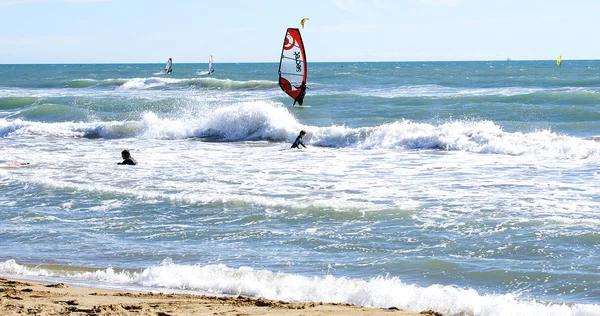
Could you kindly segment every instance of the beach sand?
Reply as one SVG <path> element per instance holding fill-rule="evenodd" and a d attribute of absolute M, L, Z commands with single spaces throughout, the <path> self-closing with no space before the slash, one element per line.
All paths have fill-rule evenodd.
<path fill-rule="evenodd" d="M 385 315 L 390 316 L 443 315 L 433 311 L 414 312 L 391 307 L 386 309 L 362 307 L 348 304 L 314 303 L 304 303 L 277 301 L 247 297 L 226 297 L 185 294 L 175 294 L 132 292 L 70 286 L 62 283 L 55 284 L 0 278 L 0 315 L 156 315 L 160 316 L 175 315 L 285 315 L 289 316 L 310 315 Z"/>

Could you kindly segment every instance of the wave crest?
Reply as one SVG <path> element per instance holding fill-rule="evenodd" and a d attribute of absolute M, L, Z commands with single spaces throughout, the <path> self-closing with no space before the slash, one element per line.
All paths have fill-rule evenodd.
<path fill-rule="evenodd" d="M 27 135 L 58 137 L 113 138 L 128 138 L 133 137 L 159 139 L 175 139 L 198 138 L 208 141 L 223 141 L 230 142 L 264 140 L 276 142 L 291 142 L 302 128 L 308 131 L 306 142 L 314 146 L 340 148 L 410 150 L 424 149 L 431 150 L 460 151 L 478 153 L 511 155 L 515 156 L 526 155 L 544 158 L 571 159 L 600 158 L 600 143 L 591 139 L 585 139 L 557 134 L 549 130 L 543 130 L 528 132 L 507 132 L 493 122 L 484 120 L 457 120 L 436 125 L 403 120 L 376 126 L 354 128 L 336 125 L 322 127 L 301 125 L 289 109 L 275 102 L 267 101 L 249 101 L 225 106 L 190 110 L 186 113 L 171 117 L 160 117 L 152 112 L 143 113 L 138 120 L 99 122 L 64 122 L 48 123 L 0 119 L 0 137 L 13 137 Z"/>

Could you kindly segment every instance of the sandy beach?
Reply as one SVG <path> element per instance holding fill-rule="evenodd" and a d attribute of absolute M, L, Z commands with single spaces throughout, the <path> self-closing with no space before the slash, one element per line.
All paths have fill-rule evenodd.
<path fill-rule="evenodd" d="M 425 311 L 417 312 L 404 310 L 393 307 L 385 309 L 363 307 L 346 304 L 335 304 L 315 302 L 307 303 L 298 303 L 243 297 L 224 297 L 184 294 L 144 293 L 77 287 L 62 283 L 50 284 L 29 281 L 0 278 L 0 315 L 158 315 L 162 316 L 173 315 L 329 315 L 386 315 L 403 316 L 426 315 L 443 315 L 433 311 Z"/>

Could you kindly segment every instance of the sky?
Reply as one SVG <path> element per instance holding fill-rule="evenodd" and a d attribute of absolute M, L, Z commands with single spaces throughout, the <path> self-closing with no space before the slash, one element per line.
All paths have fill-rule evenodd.
<path fill-rule="evenodd" d="M 600 59 L 600 0 L 594 0 L 323 0 L 284 1 L 278 0 L 66 0 L 0 0 L 0 64 L 45 63 L 164 63 L 171 56 L 175 63 L 206 63 L 211 54 L 216 62 L 278 62 L 286 29 L 290 27 L 300 28 L 300 19 L 309 17 L 302 31 L 308 62 L 388 61 L 451 61 L 474 60 L 547 60 L 562 55 L 564 60 L 587 59 Z"/>

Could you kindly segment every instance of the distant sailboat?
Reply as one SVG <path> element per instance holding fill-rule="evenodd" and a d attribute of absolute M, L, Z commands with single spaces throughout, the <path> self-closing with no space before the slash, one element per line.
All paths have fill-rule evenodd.
<path fill-rule="evenodd" d="M 169 58 L 165 67 L 165 73 L 169 74 L 172 73 L 172 58 Z"/>
<path fill-rule="evenodd" d="M 558 57 L 556 61 L 556 64 L 559 66 L 561 66 L 562 62 L 562 55 L 558 56 Z"/>
<path fill-rule="evenodd" d="M 213 73 L 214 73 L 213 62 L 213 57 L 211 54 L 209 57 L 208 74 L 209 75 Z"/>

